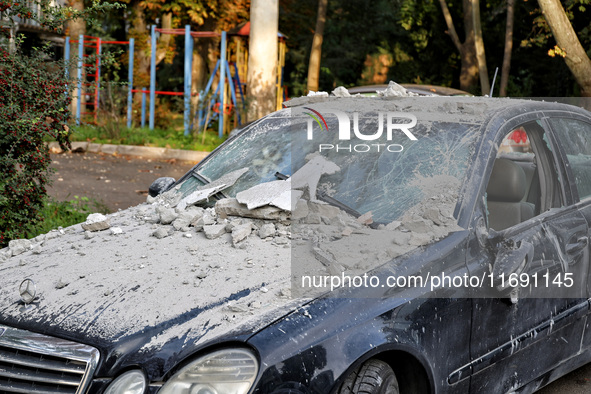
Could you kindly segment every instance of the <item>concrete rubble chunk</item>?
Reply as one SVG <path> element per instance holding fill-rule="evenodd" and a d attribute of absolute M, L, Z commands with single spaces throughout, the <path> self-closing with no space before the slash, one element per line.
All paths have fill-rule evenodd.
<path fill-rule="evenodd" d="M 337 97 L 351 97 L 351 95 L 347 89 L 343 86 L 340 86 L 336 88 L 331 92 L 332 94 L 333 95 Z"/>
<path fill-rule="evenodd" d="M 18 240 L 13 240 L 9 242 L 9 247 L 12 256 L 16 256 L 21 254 L 25 252 L 30 249 L 31 249 L 32 245 L 31 241 L 27 239 L 16 239 Z"/>
<path fill-rule="evenodd" d="M 123 234 L 123 230 L 119 227 L 112 227 L 110 230 L 112 235 L 118 235 Z"/>
<path fill-rule="evenodd" d="M 422 233 L 426 233 L 430 231 L 430 226 L 428 222 L 423 219 L 417 219 L 417 220 L 405 222 L 403 225 L 405 228 L 413 232 Z"/>
<path fill-rule="evenodd" d="M 407 89 L 391 80 L 386 90 L 381 91 L 377 91 L 378 96 L 383 97 L 406 97 L 417 96 L 418 94 L 408 91 Z"/>
<path fill-rule="evenodd" d="M 340 167 L 317 153 L 314 153 L 306 156 L 308 162 L 292 175 L 291 180 L 291 185 L 293 189 L 303 190 L 307 189 L 310 202 L 314 202 L 320 204 L 326 204 L 316 198 L 318 184 L 322 175 L 326 174 L 329 175 L 334 173 L 340 171 Z"/>
<path fill-rule="evenodd" d="M 3 261 L 12 256 L 11 252 L 9 248 L 3 248 L 5 249 L 0 249 L 0 261 Z"/>
<path fill-rule="evenodd" d="M 227 187 L 225 184 L 223 184 L 216 187 L 210 187 L 206 189 L 198 190 L 191 193 L 180 201 L 176 207 L 180 210 L 184 210 L 188 206 L 194 205 L 208 201 L 210 197 L 218 193 Z"/>
<path fill-rule="evenodd" d="M 159 216 L 160 223 L 165 225 L 170 224 L 178 217 L 178 215 L 173 208 L 163 207 L 164 206 L 159 206 L 156 210 Z"/>
<path fill-rule="evenodd" d="M 234 185 L 239 178 L 250 169 L 246 167 L 228 173 L 208 184 L 197 188 L 192 193 L 185 197 L 179 202 L 177 207 L 181 209 L 185 209 L 185 207 L 202 203 L 208 201 L 210 197 Z"/>
<path fill-rule="evenodd" d="M 341 234 L 343 235 L 341 236 L 350 236 L 352 234 L 353 230 L 349 227 L 348 226 L 343 229 Z"/>
<path fill-rule="evenodd" d="M 245 217 L 249 218 L 271 220 L 280 220 L 282 221 L 290 219 L 290 213 L 275 207 L 267 206 L 250 210 L 246 205 L 239 203 L 234 197 L 217 201 L 215 207 L 216 212 L 220 215 Z"/>
<path fill-rule="evenodd" d="M 67 287 L 69 284 L 69 282 L 65 281 L 61 278 L 60 278 L 56 284 L 55 287 L 57 289 L 61 289 Z"/>
<path fill-rule="evenodd" d="M 105 230 L 110 228 L 110 220 L 105 215 L 98 213 L 94 213 L 89 215 L 84 223 L 82 223 L 82 229 L 93 232 Z M 48 233 L 46 238 L 49 238 L 49 233 Z"/>
<path fill-rule="evenodd" d="M 268 223 L 261 226 L 258 232 L 258 236 L 262 239 L 264 239 L 268 237 L 271 237 L 275 235 L 276 231 L 275 225 L 272 223 Z"/>
<path fill-rule="evenodd" d="M 187 212 L 183 212 L 179 214 L 179 216 L 172 222 L 172 226 L 178 231 L 183 231 L 185 232 L 189 230 L 189 227 L 194 217 L 193 213 Z"/>
<path fill-rule="evenodd" d="M 276 198 L 271 201 L 269 205 L 275 206 L 283 210 L 287 211 L 291 211 L 295 210 L 297 203 L 303 195 L 303 191 L 297 190 L 289 190 L 284 192 Z"/>
<path fill-rule="evenodd" d="M 236 227 L 232 230 L 232 241 L 234 245 L 245 239 L 251 234 L 252 228 L 252 224 L 250 223 L 245 223 L 247 224 L 242 224 Z"/>
<path fill-rule="evenodd" d="M 54 239 L 60 236 L 60 234 L 58 230 L 52 230 L 45 235 L 45 240 L 49 240 Z"/>
<path fill-rule="evenodd" d="M 444 223 L 441 219 L 441 214 L 440 210 L 436 207 L 430 207 L 432 208 L 427 208 L 423 214 L 423 218 L 430 220 L 436 224 L 437 225 L 444 225 Z"/>
<path fill-rule="evenodd" d="M 400 246 L 404 246 L 408 245 L 411 237 L 411 233 L 407 232 L 407 233 L 396 231 L 396 235 L 393 239 L 393 243 Z"/>
<path fill-rule="evenodd" d="M 157 239 L 161 239 L 166 237 L 169 236 L 169 232 L 167 228 L 161 227 L 154 232 L 153 231 L 152 236 L 156 237 Z"/>
<path fill-rule="evenodd" d="M 291 201 L 285 204 L 285 200 L 290 198 L 291 194 L 291 179 L 268 182 L 256 185 L 246 190 L 237 193 L 236 198 L 238 202 L 247 206 L 250 210 L 268 205 L 275 201 L 283 206 L 287 206 L 287 210 L 291 210 Z M 288 192 L 289 194 L 285 197 Z"/>
<path fill-rule="evenodd" d="M 216 211 L 212 209 L 206 209 L 202 217 L 204 225 L 211 225 L 216 223 L 217 219 L 216 215 Z"/>
<path fill-rule="evenodd" d="M 226 228 L 227 233 L 228 232 L 232 232 L 234 229 L 242 224 L 242 219 L 237 218 L 235 219 L 230 220 L 225 224 Z"/>
<path fill-rule="evenodd" d="M 205 225 L 203 228 L 206 238 L 210 239 L 214 239 L 217 238 L 226 233 L 225 226 L 226 225 L 213 224 L 215 225 Z"/>
<path fill-rule="evenodd" d="M 391 231 L 395 230 L 401 226 L 402 222 L 400 221 L 393 221 L 391 222 L 385 226 L 385 230 Z"/>
<path fill-rule="evenodd" d="M 274 237 L 273 243 L 277 245 L 285 245 L 289 243 L 289 239 L 286 237 L 284 236 Z"/>
<path fill-rule="evenodd" d="M 415 246 L 422 246 L 428 244 L 431 240 L 432 237 L 428 234 L 416 233 L 411 233 L 412 235 L 409 244 Z"/>
<path fill-rule="evenodd" d="M 364 225 L 369 225 L 373 223 L 373 216 L 371 211 L 368 212 L 362 215 L 357 218 L 357 222 Z"/>
<path fill-rule="evenodd" d="M 309 212 L 308 203 L 307 201 L 303 199 L 299 199 L 296 203 L 295 209 L 292 210 L 292 218 L 293 220 L 297 220 L 302 219 L 308 216 Z"/>
<path fill-rule="evenodd" d="M 309 211 L 319 214 L 321 217 L 325 217 L 329 219 L 333 219 L 339 217 L 343 212 L 337 207 L 331 205 L 314 203 L 309 203 L 308 205 Z"/>
<path fill-rule="evenodd" d="M 320 224 L 321 222 L 321 217 L 318 213 L 314 212 L 310 212 L 306 218 L 305 221 L 305 223 L 310 224 Z"/>

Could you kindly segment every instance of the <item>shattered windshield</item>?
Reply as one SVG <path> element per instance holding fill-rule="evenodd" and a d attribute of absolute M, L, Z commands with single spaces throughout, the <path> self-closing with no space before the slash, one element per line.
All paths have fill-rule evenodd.
<path fill-rule="evenodd" d="M 225 177 L 222 188 L 225 196 L 234 197 L 240 192 L 259 184 L 292 178 L 292 188 L 300 191 L 306 199 L 336 205 L 355 216 L 371 213 L 374 223 L 389 223 L 400 218 L 414 206 L 428 198 L 437 199 L 445 189 L 452 188 L 457 202 L 457 193 L 466 172 L 478 124 L 419 119 L 411 129 L 392 126 L 392 120 L 377 112 L 351 115 L 350 139 L 343 141 L 338 118 L 332 116 L 318 117 L 311 113 L 293 113 L 289 110 L 283 110 L 256 123 L 217 152 L 183 183 L 180 189 L 184 197 L 197 190 L 209 188 L 210 193 L 217 192 L 220 178 Z M 381 138 L 373 138 L 383 130 Z"/>

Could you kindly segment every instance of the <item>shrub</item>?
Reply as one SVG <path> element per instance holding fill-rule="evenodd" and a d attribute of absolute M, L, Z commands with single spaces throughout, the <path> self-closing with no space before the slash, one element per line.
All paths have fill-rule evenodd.
<path fill-rule="evenodd" d="M 59 141 L 63 148 L 69 148 L 69 135 L 67 123 L 69 117 L 68 106 L 71 98 L 66 94 L 67 84 L 61 65 L 43 61 L 46 57 L 42 50 L 34 51 L 31 56 L 21 56 L 18 51 L 11 53 L 0 47 L 0 153 L 0 231 L 0 245 L 5 245 L 11 239 L 25 236 L 29 227 L 37 224 L 42 219 L 39 214 L 46 192 L 50 160 L 49 151 L 43 140 L 51 138 Z"/>
<path fill-rule="evenodd" d="M 51 139 L 57 140 L 64 149 L 69 148 L 68 107 L 70 100 L 67 87 L 73 85 L 72 81 L 67 81 L 65 75 L 65 63 L 53 60 L 48 47 L 34 48 L 25 55 L 21 50 L 22 38 L 11 36 L 15 26 L 15 17 L 35 20 L 41 26 L 58 33 L 66 20 L 84 17 L 86 22 L 93 22 L 92 14 L 118 5 L 95 3 L 83 12 L 78 12 L 69 7 L 52 6 L 50 0 L 35 0 L 24 2 L 0 0 L 0 78 L 0 247 L 5 246 L 9 240 L 26 236 L 30 230 L 42 220 L 40 213 L 46 193 L 50 160 L 49 151 L 43 141 Z M 40 10 L 39 15 L 32 10 Z"/>

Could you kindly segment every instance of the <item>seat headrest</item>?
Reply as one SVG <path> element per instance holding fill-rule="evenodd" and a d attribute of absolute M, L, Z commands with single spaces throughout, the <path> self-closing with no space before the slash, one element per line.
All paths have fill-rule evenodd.
<path fill-rule="evenodd" d="M 494 166 L 492 172 L 487 188 L 487 198 L 492 201 L 505 202 L 520 202 L 525 195 L 526 189 L 526 176 L 523 169 L 512 161 L 504 158 L 500 158 L 495 160 Z"/>

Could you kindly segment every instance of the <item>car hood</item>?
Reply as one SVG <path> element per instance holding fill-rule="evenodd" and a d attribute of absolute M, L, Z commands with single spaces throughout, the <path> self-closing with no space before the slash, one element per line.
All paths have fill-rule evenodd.
<path fill-rule="evenodd" d="M 4 261 L 0 263 L 0 319 L 2 323 L 79 341 L 102 348 L 122 343 L 132 338 L 134 350 L 141 352 L 155 352 L 176 337 L 193 349 L 212 340 L 242 329 L 254 332 L 270 322 L 294 309 L 302 300 L 292 300 L 290 296 L 290 249 L 286 237 L 279 236 L 263 239 L 253 234 L 239 244 L 233 245 L 231 233 L 225 233 L 214 239 L 207 239 L 201 231 L 173 231 L 171 226 L 150 223 L 155 207 L 145 204 L 109 216 L 110 228 L 92 233 L 83 230 L 80 224 L 34 239 L 22 254 L 15 247 L 2 251 Z M 20 299 L 19 284 L 26 278 L 34 280 L 37 293 L 35 300 L 26 307 Z M 170 235 L 161 238 L 154 236 L 159 229 Z"/>

